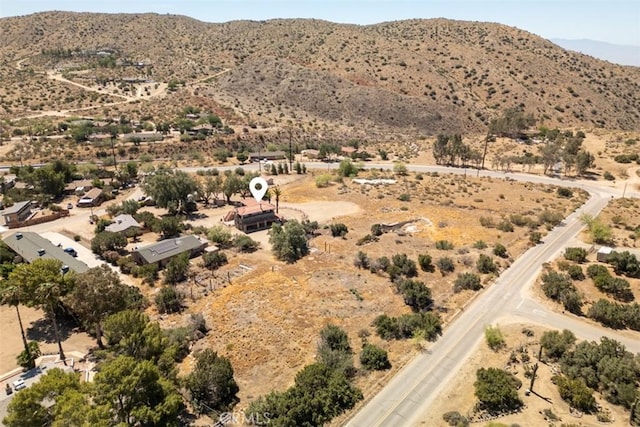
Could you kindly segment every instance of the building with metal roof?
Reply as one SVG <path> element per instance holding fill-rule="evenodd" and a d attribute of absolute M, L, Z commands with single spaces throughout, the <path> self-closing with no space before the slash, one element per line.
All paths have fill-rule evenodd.
<path fill-rule="evenodd" d="M 131 255 L 135 262 L 142 265 L 149 264 L 156 264 L 160 267 L 164 266 L 173 258 L 183 253 L 188 252 L 190 258 L 199 254 L 208 246 L 208 241 L 199 238 L 193 235 L 186 235 L 175 238 L 163 240 L 157 243 L 134 250 Z"/>
<path fill-rule="evenodd" d="M 68 253 L 61 247 L 55 245 L 50 241 L 36 233 L 26 232 L 19 232 L 8 235 L 3 238 L 3 242 L 21 257 L 26 262 L 30 263 L 37 259 L 53 259 L 61 261 L 64 266 L 78 273 L 82 273 L 90 269 L 85 263 L 75 258 Z"/>

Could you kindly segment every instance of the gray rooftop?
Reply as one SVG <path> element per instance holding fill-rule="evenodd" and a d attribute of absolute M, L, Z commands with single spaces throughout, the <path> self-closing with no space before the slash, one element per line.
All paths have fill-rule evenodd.
<path fill-rule="evenodd" d="M 25 232 L 14 233 L 3 238 L 4 243 L 6 244 L 26 261 L 30 263 L 37 259 L 53 259 L 58 260 L 75 272 L 80 273 L 87 271 L 89 268 L 85 263 L 64 252 L 63 248 L 56 246 L 52 242 L 33 232 Z"/>
<path fill-rule="evenodd" d="M 130 215 L 126 214 L 122 214 L 115 217 L 113 223 L 105 227 L 105 231 L 114 232 L 121 232 L 125 231 L 130 228 L 133 227 L 141 228 L 141 225 Z"/>
<path fill-rule="evenodd" d="M 24 208 L 32 203 L 30 202 L 32 201 L 22 201 L 24 202 L 20 202 L 16 203 L 10 207 L 6 208 L 3 212 L 2 210 L 2 215 L 8 215 L 19 212 Z"/>
<path fill-rule="evenodd" d="M 202 246 L 206 246 L 207 242 L 199 239 L 199 238 L 193 235 L 187 235 L 176 238 L 164 240 L 157 243 L 141 248 L 136 251 L 147 263 L 155 263 L 175 256 L 187 251 L 191 251 Z"/>

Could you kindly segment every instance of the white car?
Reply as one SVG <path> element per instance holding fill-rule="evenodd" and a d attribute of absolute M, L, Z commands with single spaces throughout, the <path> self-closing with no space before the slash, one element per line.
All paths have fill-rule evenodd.
<path fill-rule="evenodd" d="M 21 378 L 13 382 L 13 386 L 16 392 L 27 387 L 26 386 L 24 379 Z"/>

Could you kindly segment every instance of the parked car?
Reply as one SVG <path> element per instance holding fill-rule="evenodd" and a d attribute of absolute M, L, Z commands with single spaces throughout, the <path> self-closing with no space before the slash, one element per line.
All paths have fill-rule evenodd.
<path fill-rule="evenodd" d="M 64 249 L 64 252 L 74 257 L 77 257 L 77 252 L 74 248 L 70 247 L 68 247 Z"/>
<path fill-rule="evenodd" d="M 21 378 L 13 382 L 13 386 L 16 392 L 27 387 L 26 386 L 24 379 Z"/>
<path fill-rule="evenodd" d="M 72 203 L 68 203 L 67 205 L 67 209 L 69 210 L 73 208 L 73 204 Z"/>

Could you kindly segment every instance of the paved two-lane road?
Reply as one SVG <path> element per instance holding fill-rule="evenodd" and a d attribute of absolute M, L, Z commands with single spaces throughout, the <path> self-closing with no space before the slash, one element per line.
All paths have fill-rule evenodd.
<path fill-rule="evenodd" d="M 580 231 L 584 227 L 579 218 L 584 212 L 596 216 L 605 206 L 616 190 L 586 184 L 580 185 L 563 181 L 554 183 L 550 178 L 539 177 L 539 182 L 579 186 L 590 191 L 592 196 L 584 205 L 546 236 L 543 243 L 532 248 L 515 261 L 502 275 L 455 319 L 445 330 L 443 336 L 430 347 L 428 352 L 419 355 L 392 378 L 390 382 L 346 423 L 351 427 L 368 427 L 383 426 L 396 427 L 417 425 L 427 412 L 433 401 L 452 379 L 471 355 L 478 342 L 482 339 L 485 326 L 495 323 L 505 316 L 517 317 L 524 321 L 560 329 L 571 329 L 580 339 L 597 340 L 604 335 L 620 341 L 631 351 L 640 353 L 640 340 L 627 334 L 607 330 L 571 316 L 551 312 L 541 304 L 529 297 L 528 289 L 541 270 L 543 263 L 553 260 Z M 513 174 L 512 179 L 529 180 L 527 175 Z M 430 168 L 415 166 L 416 170 L 429 170 Z"/>

